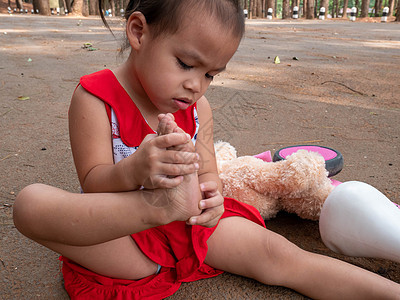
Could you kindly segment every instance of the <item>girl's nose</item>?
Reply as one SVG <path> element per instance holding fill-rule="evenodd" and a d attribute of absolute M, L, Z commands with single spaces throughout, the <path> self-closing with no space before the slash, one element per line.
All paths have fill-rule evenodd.
<path fill-rule="evenodd" d="M 183 84 L 183 87 L 188 90 L 189 90 L 193 93 L 197 93 L 201 92 L 202 82 L 202 80 L 197 76 L 186 80 Z"/>

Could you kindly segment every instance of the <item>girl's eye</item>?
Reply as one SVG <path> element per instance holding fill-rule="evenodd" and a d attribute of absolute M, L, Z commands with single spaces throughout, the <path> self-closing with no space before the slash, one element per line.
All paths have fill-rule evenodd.
<path fill-rule="evenodd" d="M 193 67 L 188 65 L 183 62 L 178 58 L 177 59 L 178 64 L 182 69 L 187 70 L 189 70 L 193 68 Z"/>
<path fill-rule="evenodd" d="M 177 62 L 180 68 L 182 68 L 184 70 L 189 70 L 193 68 L 193 66 L 190 66 L 184 63 L 183 61 L 178 58 L 176 58 L 177 60 Z M 207 73 L 206 72 L 205 77 L 208 79 L 212 81 L 214 77 L 214 76 L 211 75 Z"/>

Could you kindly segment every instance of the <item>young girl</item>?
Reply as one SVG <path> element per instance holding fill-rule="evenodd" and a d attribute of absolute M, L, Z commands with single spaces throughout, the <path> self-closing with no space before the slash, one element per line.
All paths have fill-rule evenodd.
<path fill-rule="evenodd" d="M 113 70 L 105 70 L 83 77 L 72 98 L 69 114 L 71 145 L 78 175 L 84 194 L 72 194 L 46 185 L 31 185 L 19 193 L 14 206 L 14 223 L 24 235 L 61 254 L 66 289 L 72 299 L 94 298 L 99 299 L 162 298 L 173 294 L 182 283 L 215 276 L 225 271 L 253 278 L 265 284 L 286 286 L 313 298 L 359 299 L 376 298 L 400 298 L 400 286 L 375 274 L 331 258 L 305 252 L 282 237 L 268 230 L 258 212 L 252 207 L 232 199 L 221 197 L 221 184 L 217 173 L 213 146 L 211 109 L 204 94 L 214 76 L 225 69 L 226 65 L 237 49 L 244 31 L 244 19 L 237 0 L 132 0 L 128 3 L 126 30 L 131 52 L 125 63 Z"/>

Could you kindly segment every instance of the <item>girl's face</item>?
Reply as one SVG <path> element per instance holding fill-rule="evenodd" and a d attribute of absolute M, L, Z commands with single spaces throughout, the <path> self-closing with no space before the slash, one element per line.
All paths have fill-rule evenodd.
<path fill-rule="evenodd" d="M 176 34 L 161 35 L 154 39 L 148 36 L 142 39 L 142 44 L 134 55 L 136 70 L 136 78 L 142 90 L 134 92 L 151 101 L 158 111 L 164 113 L 187 109 L 191 105 L 195 103 L 205 92 L 212 81 L 213 77 L 225 69 L 226 65 L 236 51 L 240 41 L 239 37 L 235 36 L 219 22 L 210 17 L 200 18 L 195 16 L 191 18 L 187 17 Z"/>

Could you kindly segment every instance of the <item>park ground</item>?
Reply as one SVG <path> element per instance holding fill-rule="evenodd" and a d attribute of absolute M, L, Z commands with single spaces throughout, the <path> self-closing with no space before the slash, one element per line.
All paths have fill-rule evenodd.
<path fill-rule="evenodd" d="M 216 77 L 207 94 L 213 109 L 215 121 L 215 139 L 228 141 L 237 148 L 239 155 L 248 155 L 296 144 L 315 144 L 335 148 L 343 154 L 345 162 L 343 171 L 334 177 L 339 181 L 359 180 L 373 185 L 395 202 L 400 203 L 400 24 L 392 22 L 381 23 L 376 19 L 371 22 L 285 20 L 248 20 L 246 36 L 225 73 Z M 105 68 L 113 68 L 124 59 L 117 51 L 121 44 L 123 23 L 116 19 L 110 20 L 117 39 L 116 41 L 97 18 L 57 17 L 0 14 L 0 299 L 69 299 L 63 288 L 58 255 L 30 241 L 17 232 L 12 222 L 12 209 L 16 194 L 25 186 L 35 182 L 47 183 L 72 192 L 79 192 L 79 184 L 74 169 L 68 137 L 67 112 L 70 98 L 80 76 Z M 224 274 L 215 278 L 184 284 L 171 299 L 301 299 L 305 298 L 290 289 L 262 285 L 252 280 L 229 274 Z M 300 219 L 294 215 L 280 213 L 277 217 L 267 221 L 268 228 L 281 234 L 304 249 L 342 259 L 400 283 L 400 265 L 386 260 L 366 258 L 352 258 L 336 254 L 326 248 L 321 241 L 317 222 Z M 280 64 L 273 63 L 276 56 L 280 57 Z M 91 43 L 92 47 L 84 47 L 84 43 Z"/>

